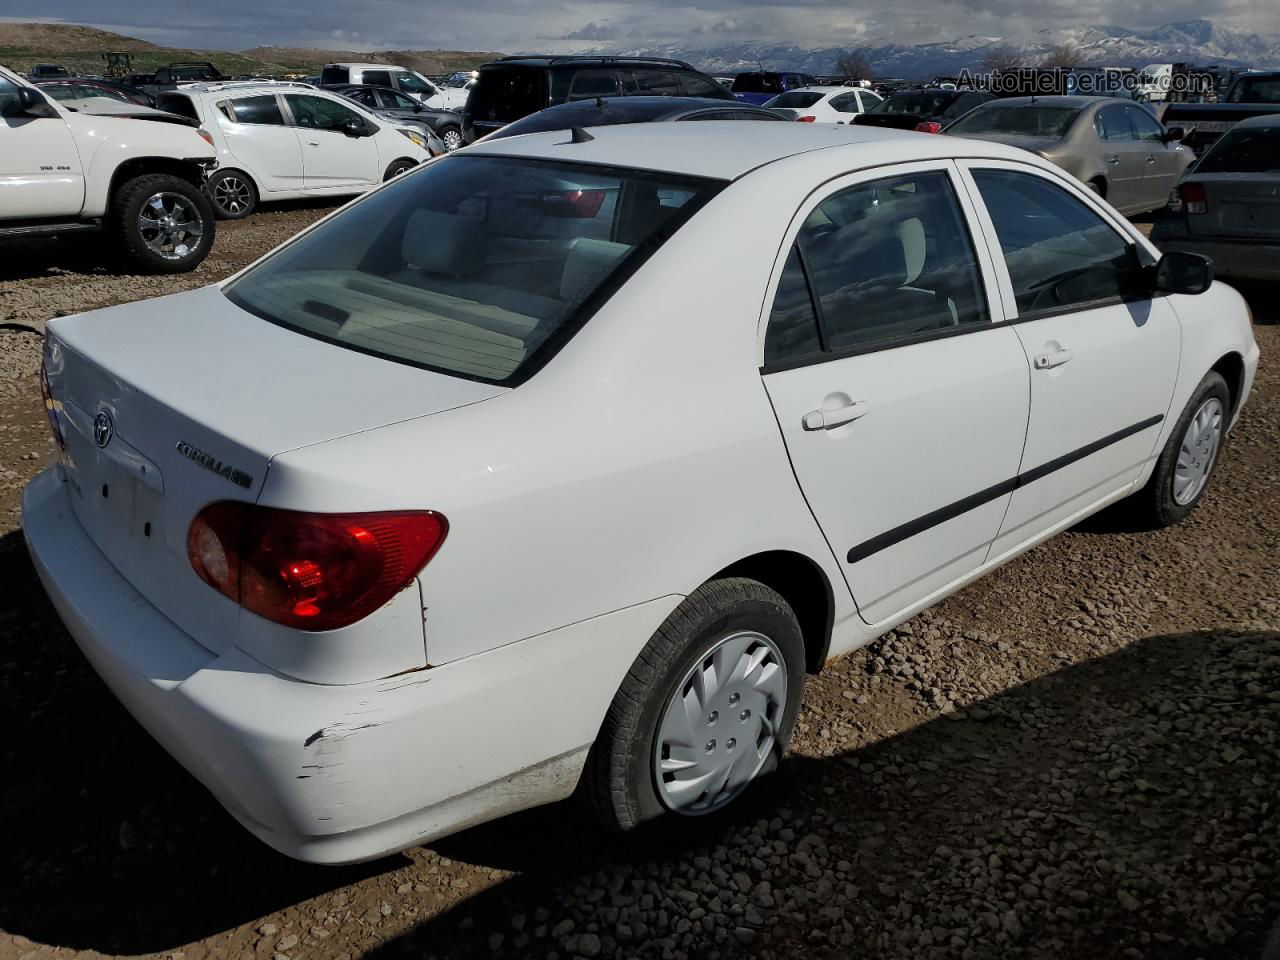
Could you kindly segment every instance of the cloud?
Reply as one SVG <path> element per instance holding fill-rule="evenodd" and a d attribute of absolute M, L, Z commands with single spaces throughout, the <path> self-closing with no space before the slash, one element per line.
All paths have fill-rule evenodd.
<path fill-rule="evenodd" d="M 604 41 L 616 39 L 619 35 L 616 27 L 590 22 L 581 28 L 565 35 L 565 39 L 573 40 Z"/>

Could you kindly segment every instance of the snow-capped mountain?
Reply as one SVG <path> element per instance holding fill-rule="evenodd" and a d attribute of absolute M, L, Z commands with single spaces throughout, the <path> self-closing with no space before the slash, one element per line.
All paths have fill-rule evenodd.
<path fill-rule="evenodd" d="M 836 58 L 852 49 L 868 58 L 877 76 L 898 76 L 911 79 L 958 73 L 961 69 L 980 70 L 986 57 L 996 50 L 1012 49 L 1022 52 L 1029 64 L 1056 47 L 1067 43 L 1078 47 L 1084 64 L 1136 66 L 1165 62 L 1188 62 L 1201 65 L 1248 66 L 1280 69 L 1280 35 L 1252 34 L 1220 27 L 1205 18 L 1141 30 L 1110 26 L 1096 26 L 1040 31 L 1029 35 L 1001 37 L 971 35 L 940 42 L 911 44 L 892 37 L 836 47 L 817 47 L 756 41 L 710 46 L 667 44 L 633 48 L 620 44 L 598 45 L 574 52 L 671 57 L 686 60 L 712 74 L 762 69 L 771 70 L 787 69 L 819 74 L 836 72 Z"/>

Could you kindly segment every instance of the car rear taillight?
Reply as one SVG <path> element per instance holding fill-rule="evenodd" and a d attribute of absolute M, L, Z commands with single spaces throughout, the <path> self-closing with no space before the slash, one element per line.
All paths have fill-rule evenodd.
<path fill-rule="evenodd" d="M 215 146 L 211 133 L 203 128 L 197 128 L 196 133 L 212 147 Z"/>
<path fill-rule="evenodd" d="M 57 406 L 50 386 L 43 358 L 40 369 L 40 386 L 47 416 L 52 434 L 59 449 L 64 451 L 66 446 L 57 414 Z"/>
<path fill-rule="evenodd" d="M 938 134 L 942 129 L 942 123 L 935 121 L 922 121 L 915 126 L 915 131 L 933 134 Z"/>
<path fill-rule="evenodd" d="M 816 116 L 812 115 L 803 115 L 796 118 L 798 122 L 805 123 L 809 123 L 816 122 Z"/>
<path fill-rule="evenodd" d="M 544 195 L 544 212 L 549 216 L 557 217 L 591 219 L 598 214 L 605 200 L 606 192 L 602 190 L 571 190 L 563 192 Z"/>
<path fill-rule="evenodd" d="M 1200 183 L 1193 182 L 1182 184 L 1176 187 L 1170 198 L 1170 211 L 1176 213 L 1184 213 L 1194 215 L 1201 215 L 1207 213 L 1207 195 L 1204 185 Z"/>
<path fill-rule="evenodd" d="M 218 502 L 205 507 L 192 522 L 187 535 L 188 556 L 194 570 L 204 581 L 246 609 L 276 623 L 307 631 L 331 630 L 354 623 L 376 610 L 407 586 L 439 549 L 449 529 L 445 517 L 432 511 L 320 514 L 278 509 L 237 502 Z"/>

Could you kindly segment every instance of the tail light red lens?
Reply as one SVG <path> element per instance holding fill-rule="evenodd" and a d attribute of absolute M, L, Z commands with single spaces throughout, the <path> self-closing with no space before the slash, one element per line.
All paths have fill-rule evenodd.
<path fill-rule="evenodd" d="M 591 219 L 598 215 L 606 196 L 605 190 L 571 190 L 560 193 L 553 193 L 544 195 L 544 212 L 549 216 L 568 218 Z"/>
<path fill-rule="evenodd" d="M 914 126 L 916 131 L 932 134 L 937 134 L 941 132 L 942 126 L 941 122 L 931 121 L 923 121 Z"/>
<path fill-rule="evenodd" d="M 40 385 L 46 413 L 52 434 L 60 450 L 65 450 L 65 442 L 58 418 L 55 400 L 50 386 L 44 361 L 42 360 L 40 371 Z"/>
<path fill-rule="evenodd" d="M 1193 215 L 1202 215 L 1207 213 L 1207 194 L 1203 184 L 1194 182 L 1180 184 L 1175 190 L 1170 205 L 1172 212 L 1182 212 Z"/>
<path fill-rule="evenodd" d="M 307 513 L 222 501 L 204 508 L 191 524 L 187 536 L 188 556 L 193 568 L 204 581 L 245 608 L 271 621 L 301 630 L 318 631 L 345 627 L 367 616 L 407 586 L 440 548 L 449 529 L 445 517 L 432 511 L 326 514 Z"/>
<path fill-rule="evenodd" d="M 816 122 L 816 117 L 812 115 L 806 115 L 797 117 L 797 122 L 806 123 L 811 123 Z"/>

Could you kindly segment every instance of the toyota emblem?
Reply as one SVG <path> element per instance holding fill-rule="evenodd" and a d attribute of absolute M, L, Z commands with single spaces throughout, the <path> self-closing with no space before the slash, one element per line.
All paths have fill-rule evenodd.
<path fill-rule="evenodd" d="M 99 412 L 94 419 L 93 428 L 94 440 L 99 448 L 105 448 L 112 438 L 114 431 L 113 421 L 109 413 L 105 410 Z"/>

